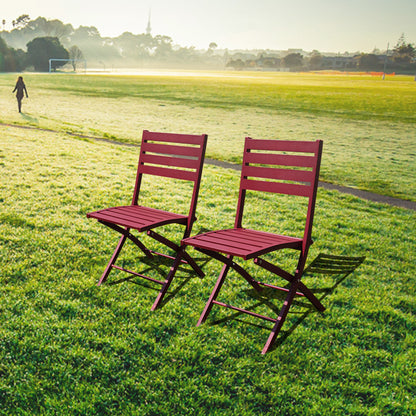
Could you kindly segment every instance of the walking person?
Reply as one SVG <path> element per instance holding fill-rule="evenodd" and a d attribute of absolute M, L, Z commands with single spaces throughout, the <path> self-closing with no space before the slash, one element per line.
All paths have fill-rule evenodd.
<path fill-rule="evenodd" d="M 22 76 L 19 76 L 14 89 L 13 94 L 16 90 L 16 96 L 18 104 L 18 109 L 20 114 L 21 112 L 22 100 L 25 92 L 27 99 L 28 95 L 26 87 Z"/>

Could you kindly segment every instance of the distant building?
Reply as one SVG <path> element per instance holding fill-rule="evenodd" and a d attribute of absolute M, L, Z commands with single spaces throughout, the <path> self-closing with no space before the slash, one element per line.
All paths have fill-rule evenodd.
<path fill-rule="evenodd" d="M 149 10 L 148 22 L 147 25 L 146 30 L 146 34 L 150 35 L 151 33 L 151 10 Z"/>
<path fill-rule="evenodd" d="M 336 56 L 323 56 L 322 58 L 322 62 L 321 66 L 322 68 L 338 70 L 349 69 L 354 68 L 356 65 L 356 61 L 354 57 Z"/>

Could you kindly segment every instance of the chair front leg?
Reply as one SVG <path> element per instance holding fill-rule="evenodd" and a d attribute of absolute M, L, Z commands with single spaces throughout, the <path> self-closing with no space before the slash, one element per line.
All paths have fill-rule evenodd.
<path fill-rule="evenodd" d="M 99 286 L 105 282 L 112 269 L 112 267 L 115 263 L 122 249 L 127 238 L 127 234 L 123 234 L 120 239 L 115 250 L 100 279 L 97 285 Z"/>
<path fill-rule="evenodd" d="M 227 274 L 230 268 L 230 264 L 232 260 L 233 256 L 227 256 L 229 262 L 224 264 L 221 271 L 214 288 L 197 323 L 197 326 L 200 326 L 206 319 L 212 308 L 213 303 L 216 299 L 223 284 Z"/>
<path fill-rule="evenodd" d="M 177 254 L 173 264 L 170 269 L 167 277 L 154 303 L 151 308 L 152 312 L 153 311 L 159 307 L 173 279 L 180 264 L 182 260 L 183 250 L 185 249 L 181 248 Z"/>

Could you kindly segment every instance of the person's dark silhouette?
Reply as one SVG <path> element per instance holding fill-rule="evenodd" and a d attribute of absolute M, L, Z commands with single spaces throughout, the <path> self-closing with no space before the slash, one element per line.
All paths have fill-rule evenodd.
<path fill-rule="evenodd" d="M 19 76 L 14 89 L 13 92 L 13 94 L 16 90 L 16 96 L 18 104 L 18 108 L 20 114 L 21 112 L 22 100 L 25 92 L 27 99 L 28 97 L 28 95 L 26 87 L 22 76 Z"/>

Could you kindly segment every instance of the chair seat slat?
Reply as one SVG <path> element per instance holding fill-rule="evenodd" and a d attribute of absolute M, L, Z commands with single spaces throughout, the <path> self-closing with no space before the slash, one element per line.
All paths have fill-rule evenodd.
<path fill-rule="evenodd" d="M 199 248 L 212 251 L 217 251 L 247 259 L 268 251 L 273 250 L 280 246 L 290 247 L 294 248 L 302 244 L 302 239 L 292 237 L 276 235 L 260 232 L 254 230 L 242 229 L 236 229 L 213 231 L 198 235 L 189 239 L 184 240 L 185 244 L 189 243 L 193 246 Z"/>
<path fill-rule="evenodd" d="M 114 207 L 87 214 L 89 217 L 126 227 L 141 230 L 153 225 L 158 224 L 158 225 L 172 223 L 170 222 L 186 221 L 187 216 L 154 209 L 150 209 L 146 207 L 136 206 L 121 206 L 117 207 Z"/>

